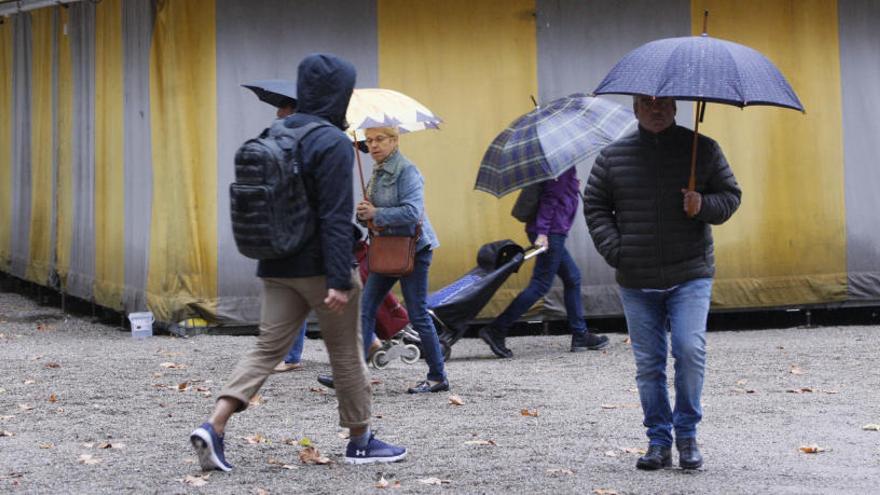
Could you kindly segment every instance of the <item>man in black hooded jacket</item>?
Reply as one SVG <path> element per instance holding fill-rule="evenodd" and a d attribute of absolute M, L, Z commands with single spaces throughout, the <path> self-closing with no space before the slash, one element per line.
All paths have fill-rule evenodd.
<path fill-rule="evenodd" d="M 711 225 L 721 224 L 731 217 L 740 204 L 741 191 L 719 145 L 706 136 L 698 136 L 695 191 L 684 190 L 689 178 L 694 132 L 675 124 L 676 103 L 672 99 L 638 95 L 633 98 L 634 111 L 639 122 L 638 131 L 611 144 L 602 151 L 593 166 L 585 193 L 584 213 L 591 236 L 598 251 L 615 270 L 637 369 L 637 382 L 649 444 L 648 452 L 637 461 L 637 469 L 654 470 L 670 466 L 674 430 L 680 468 L 691 469 L 702 467 L 703 459 L 696 442 L 696 427 L 702 417 L 701 398 L 706 359 L 705 334 L 715 268 Z M 675 361 L 675 408 L 670 407 L 666 373 L 669 344 L 666 331 L 671 332 L 671 351 Z"/>
<path fill-rule="evenodd" d="M 293 129 L 313 123 L 320 125 L 303 136 L 300 142 L 306 187 L 318 221 L 317 233 L 294 255 L 286 259 L 260 260 L 257 272 L 263 283 L 260 331 L 254 348 L 239 362 L 219 395 L 211 417 L 191 434 L 191 441 L 199 457 L 202 469 L 228 471 L 233 468 L 225 459 L 223 438 L 227 421 L 236 412 L 244 410 L 291 345 L 295 334 L 311 310 L 315 311 L 328 352 L 336 384 L 340 425 L 351 430 L 345 459 L 350 463 L 394 462 L 405 458 L 407 449 L 384 443 L 370 433 L 371 391 L 362 350 L 359 323 L 359 302 L 362 285 L 354 266 L 351 226 L 354 210 L 352 186 L 353 146 L 345 135 L 345 114 L 354 88 L 356 73 L 353 64 L 332 55 L 314 53 L 299 64 L 297 86 L 298 112 L 286 118 L 284 125 Z"/>

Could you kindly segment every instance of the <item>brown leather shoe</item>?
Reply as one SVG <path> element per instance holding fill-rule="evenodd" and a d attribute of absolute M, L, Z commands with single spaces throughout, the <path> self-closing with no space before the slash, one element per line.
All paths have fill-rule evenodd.
<path fill-rule="evenodd" d="M 273 370 L 274 373 L 280 373 L 292 371 L 296 371 L 304 369 L 304 365 L 300 362 L 294 363 L 287 363 L 282 360 Z"/>

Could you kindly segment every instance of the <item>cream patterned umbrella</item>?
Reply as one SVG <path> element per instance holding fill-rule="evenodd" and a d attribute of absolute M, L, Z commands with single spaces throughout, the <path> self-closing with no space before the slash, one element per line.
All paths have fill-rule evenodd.
<path fill-rule="evenodd" d="M 349 134 L 354 133 L 355 139 L 359 141 L 364 139 L 363 129 L 381 127 L 399 127 L 401 133 L 412 132 L 427 129 L 438 129 L 442 120 L 429 109 L 415 99 L 394 90 L 378 88 L 363 88 L 354 90 L 346 115 L 349 126 Z"/>

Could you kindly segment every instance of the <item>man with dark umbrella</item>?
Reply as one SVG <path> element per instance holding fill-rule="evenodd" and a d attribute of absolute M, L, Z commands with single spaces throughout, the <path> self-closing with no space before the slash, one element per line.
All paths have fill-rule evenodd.
<path fill-rule="evenodd" d="M 637 369 L 636 377 L 649 443 L 647 453 L 637 460 L 637 469 L 653 470 L 670 466 L 674 430 L 680 468 L 696 469 L 702 466 L 703 459 L 696 442 L 696 427 L 702 417 L 701 397 L 706 361 L 705 343 L 706 325 L 715 270 L 711 225 L 721 224 L 731 217 L 740 204 L 741 191 L 719 145 L 710 138 L 699 136 L 696 175 L 696 191 L 682 189 L 689 179 L 694 132 L 675 124 L 676 102 L 672 99 L 638 95 L 633 98 L 634 111 L 639 123 L 639 130 L 605 147 L 595 162 L 585 192 L 584 213 L 591 236 L 598 251 L 615 270 Z M 667 332 L 671 332 L 671 351 L 675 361 L 675 407 L 670 406 L 666 372 L 669 343 Z"/>

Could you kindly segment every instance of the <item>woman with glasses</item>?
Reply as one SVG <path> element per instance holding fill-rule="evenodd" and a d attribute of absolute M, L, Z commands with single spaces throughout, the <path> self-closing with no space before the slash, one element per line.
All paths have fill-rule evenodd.
<path fill-rule="evenodd" d="M 375 162 L 374 172 L 367 188 L 367 197 L 357 205 L 357 219 L 385 235 L 412 235 L 420 226 L 421 234 L 417 244 L 414 268 L 410 274 L 399 278 L 373 273 L 369 274 L 362 296 L 362 326 L 365 355 L 374 341 L 375 317 L 380 303 L 399 279 L 411 323 L 420 336 L 421 346 L 429 368 L 426 379 L 409 388 L 408 392 L 413 394 L 445 391 L 449 389 L 444 363 L 444 359 L 437 332 L 427 308 L 428 276 L 433 251 L 439 244 L 424 208 L 424 179 L 416 166 L 405 157 L 398 149 L 399 133 L 398 128 L 386 127 L 365 129 L 367 149 Z"/>

